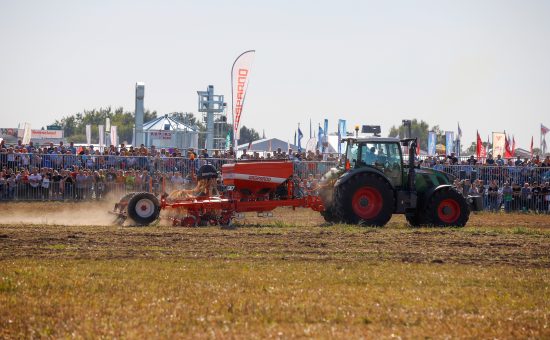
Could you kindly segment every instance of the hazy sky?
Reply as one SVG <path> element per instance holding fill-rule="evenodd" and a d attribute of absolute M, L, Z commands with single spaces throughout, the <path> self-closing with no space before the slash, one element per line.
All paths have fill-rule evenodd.
<path fill-rule="evenodd" d="M 257 51 L 241 123 L 273 137 L 291 139 L 299 122 L 308 138 L 310 117 L 315 124 L 328 117 L 330 130 L 335 131 L 337 118 L 347 119 L 349 128 L 355 124 L 381 124 L 384 133 L 405 118 L 422 119 L 445 130 L 456 130 L 458 120 L 463 131 L 463 143 L 474 141 L 477 128 L 485 141 L 489 132 L 505 130 L 515 135 L 520 147 L 528 148 L 532 134 L 538 147 L 540 122 L 550 127 L 550 1 L 461 0 L 405 1 L 171 1 L 10 1 L 0 0 L 0 127 L 16 127 L 18 123 L 30 122 L 35 129 L 44 126 L 59 118 L 82 110 L 109 106 L 133 109 L 135 81 L 146 82 L 145 106 L 162 114 L 175 111 L 197 111 L 197 90 L 205 90 L 210 83 L 230 103 L 230 68 L 235 57 L 248 48 Z"/>

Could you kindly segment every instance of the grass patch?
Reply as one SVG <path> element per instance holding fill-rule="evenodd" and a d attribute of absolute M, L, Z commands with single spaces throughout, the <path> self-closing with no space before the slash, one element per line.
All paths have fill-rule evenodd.
<path fill-rule="evenodd" d="M 468 265 L 391 263 L 292 262 L 277 260 L 266 261 L 190 260 L 116 260 L 112 261 L 70 260 L 61 261 L 22 259 L 0 263 L 0 290 L 0 338 L 49 336 L 54 337 L 162 337 L 322 337 L 386 337 L 395 336 L 418 337 L 550 337 L 548 325 L 550 293 L 548 269 L 527 269 L 508 267 L 481 267 Z"/>

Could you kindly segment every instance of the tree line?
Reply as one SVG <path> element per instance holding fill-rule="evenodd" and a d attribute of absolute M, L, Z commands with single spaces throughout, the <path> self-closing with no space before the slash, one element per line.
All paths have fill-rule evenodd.
<path fill-rule="evenodd" d="M 65 138 L 76 143 L 86 143 L 86 125 L 90 124 L 92 131 L 92 143 L 96 144 L 99 142 L 98 131 L 98 125 L 105 125 L 106 118 L 109 118 L 111 126 L 117 126 L 117 133 L 121 142 L 128 144 L 132 142 L 135 115 L 134 111 L 125 111 L 122 106 L 115 109 L 109 107 L 89 110 L 87 110 L 70 115 L 54 121 L 51 125 L 55 125 L 59 126 L 63 129 Z M 199 131 L 199 145 L 204 145 L 206 128 L 206 125 L 202 117 L 196 117 L 193 113 L 187 112 L 175 112 L 168 115 L 172 118 L 185 124 L 197 127 Z M 260 139 L 260 135 L 255 129 L 242 126 L 240 129 L 240 137 L 237 144 L 245 144 Z M 144 114 L 144 123 L 157 118 L 157 111 L 146 110 Z M 232 130 L 232 126 L 225 121 L 216 121 L 225 133 Z"/>

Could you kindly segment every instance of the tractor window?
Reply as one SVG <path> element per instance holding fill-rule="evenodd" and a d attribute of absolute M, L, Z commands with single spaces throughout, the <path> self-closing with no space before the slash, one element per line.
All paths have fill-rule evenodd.
<path fill-rule="evenodd" d="M 366 143 L 362 145 L 361 151 L 360 164 L 363 165 L 368 165 L 376 167 L 389 177 L 393 184 L 397 186 L 401 185 L 402 179 L 402 168 L 400 148 L 399 143 Z"/>

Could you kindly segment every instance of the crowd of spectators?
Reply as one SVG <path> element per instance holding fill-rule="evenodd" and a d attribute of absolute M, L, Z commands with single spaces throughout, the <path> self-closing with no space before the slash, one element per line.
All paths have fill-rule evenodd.
<path fill-rule="evenodd" d="M 86 147 L 51 143 L 42 146 L 24 145 L 20 141 L 13 146 L 0 141 L 0 199 L 64 199 L 69 200 L 102 199 L 108 192 L 114 192 L 118 195 L 127 191 L 145 190 L 155 192 L 190 187 L 194 185 L 194 174 L 199 167 L 208 162 L 219 169 L 223 163 L 236 159 L 233 149 L 225 151 L 215 150 L 210 154 L 208 150 L 180 150 L 176 148 L 134 147 L 122 144 L 118 147 L 111 146 L 101 151 L 91 146 Z M 465 194 L 480 194 L 484 196 L 486 209 L 491 210 L 548 212 L 550 208 L 550 156 L 542 159 L 537 155 L 531 159 L 525 158 L 504 159 L 499 155 L 494 159 L 491 154 L 481 162 L 473 156 L 461 159 L 452 154 L 450 156 L 428 157 L 418 160 L 421 166 L 426 166 L 449 173 L 456 177 L 455 186 Z M 315 190 L 322 175 L 339 160 L 337 154 L 323 154 L 319 151 L 298 152 L 291 149 L 284 151 L 279 148 L 272 152 L 261 153 L 244 151 L 238 159 L 245 160 L 291 160 L 295 162 L 295 173 L 300 180 L 300 185 L 305 192 Z"/>

